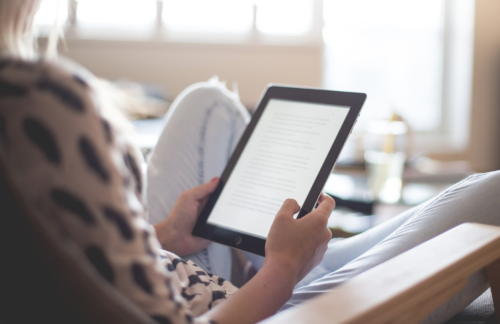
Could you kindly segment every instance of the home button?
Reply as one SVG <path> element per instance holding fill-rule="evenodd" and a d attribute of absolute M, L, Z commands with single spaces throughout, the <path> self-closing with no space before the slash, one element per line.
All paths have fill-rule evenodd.
<path fill-rule="evenodd" d="M 240 245 L 242 241 L 242 237 L 238 236 L 239 237 L 236 237 L 234 241 L 235 245 Z"/>

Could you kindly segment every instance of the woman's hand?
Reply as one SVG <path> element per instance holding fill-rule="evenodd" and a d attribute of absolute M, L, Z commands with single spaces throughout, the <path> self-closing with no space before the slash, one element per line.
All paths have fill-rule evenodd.
<path fill-rule="evenodd" d="M 180 256 L 184 256 L 201 251 L 210 244 L 210 241 L 191 235 L 198 217 L 206 203 L 211 193 L 216 189 L 220 179 L 216 177 L 207 183 L 182 193 L 177 200 L 169 216 L 163 221 L 155 225 L 157 237 L 163 248 Z"/>
<path fill-rule="evenodd" d="M 334 200 L 327 196 L 321 195 L 318 208 L 299 220 L 293 218 L 294 214 L 300 210 L 296 200 L 286 200 L 277 215 L 271 228 L 266 245 L 266 258 L 263 266 L 256 275 L 235 294 L 224 303 L 220 304 L 204 315 L 220 324 L 236 323 L 243 324 L 256 323 L 274 314 L 292 295 L 293 287 L 315 266 L 321 261 L 331 238 L 331 233 L 326 226 L 328 218 L 335 205 Z"/>
<path fill-rule="evenodd" d="M 294 220 L 293 215 L 299 211 L 300 207 L 296 201 L 291 199 L 286 200 L 277 214 L 269 233 L 266 245 L 266 258 L 265 262 L 277 263 L 294 271 L 295 283 L 299 281 L 311 270 L 320 263 L 327 249 L 328 243 L 332 237 L 331 231 L 327 227 L 327 222 L 330 215 L 335 206 L 334 200 L 329 196 L 322 194 L 319 200 L 319 206 L 314 210 L 302 218 Z"/>

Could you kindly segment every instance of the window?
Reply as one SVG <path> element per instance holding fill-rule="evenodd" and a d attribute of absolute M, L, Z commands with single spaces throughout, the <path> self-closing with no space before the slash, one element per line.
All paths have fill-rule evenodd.
<path fill-rule="evenodd" d="M 457 147 L 466 145 L 468 126 L 467 118 L 458 121 L 455 115 L 467 116 L 470 102 L 470 72 L 472 68 L 472 45 L 474 6 L 473 0 L 405 0 L 375 0 L 324 0 L 324 24 L 323 36 L 325 44 L 324 83 L 327 88 L 365 92 L 369 94 L 360 119 L 360 125 L 374 119 L 389 118 L 394 111 L 399 114 L 408 122 L 414 133 L 433 135 L 433 139 L 449 137 L 445 141 L 454 141 Z M 427 147 L 434 145 L 428 141 Z"/>
<path fill-rule="evenodd" d="M 313 12 L 314 4 L 312 0 L 261 0 L 257 2 L 256 27 L 258 31 L 265 34 L 288 35 L 304 35 L 311 31 L 313 26 Z"/>
<path fill-rule="evenodd" d="M 235 1 L 233 0 L 215 0 L 211 1 L 203 0 L 185 0 L 181 1 L 175 0 L 165 0 L 163 3 L 162 18 L 164 25 L 169 29 L 185 31 L 202 32 L 222 32 L 235 33 L 248 32 L 252 30 L 253 22 L 253 2 L 246 0 Z"/>
<path fill-rule="evenodd" d="M 243 0 L 44 0 L 35 21 L 40 25 L 52 25 L 57 16 L 60 22 L 68 21 L 68 38 L 112 40 L 136 40 L 156 42 L 170 41 L 175 42 L 274 45 L 292 45 L 292 49 L 310 45 L 319 51 L 324 50 L 323 85 L 329 89 L 366 92 L 368 96 L 357 130 L 361 130 L 368 120 L 389 118 L 392 112 L 397 112 L 408 122 L 424 148 L 432 146 L 461 150 L 467 145 L 473 39 L 474 0 Z"/>
<path fill-rule="evenodd" d="M 326 54 L 328 67 L 325 76 L 326 85 L 332 88 L 357 90 L 370 94 L 363 109 L 365 120 L 384 117 L 389 118 L 393 110 L 403 116 L 416 131 L 429 131 L 439 127 L 441 119 L 441 110 L 443 45 L 443 2 L 434 0 L 380 0 L 375 2 L 370 0 L 326 0 L 324 13 L 325 19 L 324 37 L 327 49 Z"/>
<path fill-rule="evenodd" d="M 42 9 L 37 15 L 37 23 L 44 25 L 50 25 L 54 22 L 57 5 L 59 2 L 60 21 L 66 21 L 68 17 L 68 4 L 74 4 L 69 9 L 76 18 L 72 23 L 81 28 L 115 27 L 119 28 L 130 27 L 136 28 L 156 26 L 162 31 L 175 32 L 234 34 L 256 33 L 266 35 L 305 36 L 313 31 L 313 14 L 314 3 L 321 0 L 44 0 Z"/>
<path fill-rule="evenodd" d="M 121 25 L 151 25 L 155 23 L 156 17 L 156 0 L 79 0 L 77 10 L 77 23 L 100 25 L 110 25 L 114 26 Z"/>
<path fill-rule="evenodd" d="M 60 0 L 43 0 L 39 10 L 35 17 L 35 25 L 52 25 L 56 21 L 56 16 L 59 23 L 66 22 L 68 15 L 68 2 Z"/>

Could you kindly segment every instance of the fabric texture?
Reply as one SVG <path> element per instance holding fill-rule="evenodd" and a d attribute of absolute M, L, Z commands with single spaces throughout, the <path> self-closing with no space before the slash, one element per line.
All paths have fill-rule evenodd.
<path fill-rule="evenodd" d="M 112 123 L 104 118 L 96 99 L 92 85 L 93 79 L 61 68 L 45 61 L 28 62 L 12 59 L 1 59 L 0 64 L 0 157 L 7 169 L 7 173 L 19 188 L 24 188 L 19 194 L 29 203 L 46 213 L 52 214 L 61 230 L 77 244 L 97 271 L 110 283 L 159 323 L 209 323 L 201 315 L 234 293 L 237 289 L 224 279 L 206 272 L 192 261 L 186 261 L 171 253 L 162 250 L 156 238 L 154 229 L 147 221 L 147 211 L 142 198 L 144 186 L 140 169 L 141 164 L 140 157 L 124 135 L 114 131 Z"/>
<path fill-rule="evenodd" d="M 495 313 L 491 291 L 492 290 L 488 289 L 472 303 L 463 310 L 458 314 L 444 324 L 498 324 Z"/>

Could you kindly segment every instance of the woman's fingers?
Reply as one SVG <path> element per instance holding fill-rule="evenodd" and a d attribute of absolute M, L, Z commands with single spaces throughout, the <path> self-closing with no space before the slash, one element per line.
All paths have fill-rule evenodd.
<path fill-rule="evenodd" d="M 218 184 L 219 184 L 219 178 L 215 176 L 212 180 L 202 185 L 196 187 L 190 190 L 189 191 L 189 192 L 195 200 L 200 200 L 205 198 L 212 193 L 216 189 Z"/>
<path fill-rule="evenodd" d="M 328 219 L 335 206 L 335 201 L 331 197 L 326 195 L 322 193 L 319 200 L 319 204 L 314 213 L 326 216 Z M 300 207 L 296 200 L 292 199 L 286 199 L 279 211 L 277 215 L 281 215 L 291 217 L 295 214 L 300 211 Z"/>

